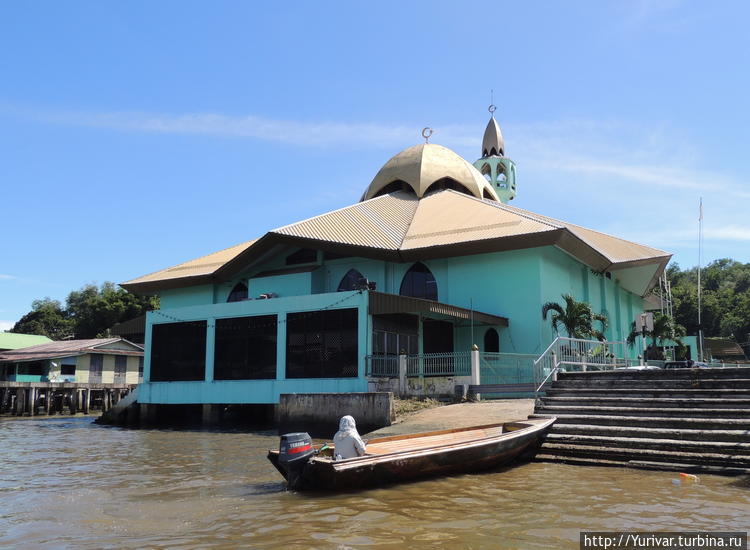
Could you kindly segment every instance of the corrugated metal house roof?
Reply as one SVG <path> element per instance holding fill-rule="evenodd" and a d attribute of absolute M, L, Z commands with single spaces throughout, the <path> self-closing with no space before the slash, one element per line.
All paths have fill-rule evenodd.
<path fill-rule="evenodd" d="M 50 338 L 40 335 L 21 334 L 6 332 L 0 332 L 0 350 L 12 350 L 52 342 Z"/>
<path fill-rule="evenodd" d="M 90 353 L 97 353 L 121 355 L 143 355 L 143 347 L 118 337 L 119 338 L 108 338 L 56 341 L 12 351 L 0 352 L 0 361 L 7 362 L 20 362 L 59 358 Z M 106 348 L 121 342 L 125 344 L 122 349 Z"/>

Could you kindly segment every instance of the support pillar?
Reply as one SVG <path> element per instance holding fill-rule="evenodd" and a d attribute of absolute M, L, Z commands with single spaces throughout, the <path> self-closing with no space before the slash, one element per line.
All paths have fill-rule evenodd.
<path fill-rule="evenodd" d="M 25 392 L 23 388 L 18 388 L 16 392 L 16 401 L 15 412 L 16 416 L 22 416 L 24 412 L 24 402 Z"/>
<path fill-rule="evenodd" d="M 45 411 L 48 416 L 50 415 L 51 411 L 51 402 L 53 393 L 52 390 L 51 386 L 47 386 L 45 389 Z"/>
<path fill-rule="evenodd" d="M 29 415 L 34 416 L 36 412 L 37 402 L 37 390 L 33 387 L 29 389 Z"/>
<path fill-rule="evenodd" d="M 141 426 L 147 426 L 153 424 L 155 419 L 154 417 L 155 415 L 154 405 L 143 403 L 139 403 L 140 414 L 139 415 L 139 422 Z"/>
<path fill-rule="evenodd" d="M 471 356 L 471 385 L 480 385 L 480 360 L 479 349 L 477 345 L 473 344 L 470 354 Z M 481 400 L 481 393 L 475 393 L 474 397 L 477 401 Z"/>
<path fill-rule="evenodd" d="M 399 390 L 401 396 L 406 396 L 408 388 L 407 385 L 407 363 L 405 354 L 400 354 L 398 359 L 399 375 Z"/>
<path fill-rule="evenodd" d="M 205 426 L 210 426 L 218 424 L 219 420 L 220 405 L 210 404 L 202 404 L 202 424 Z"/>
<path fill-rule="evenodd" d="M 89 414 L 90 408 L 91 389 L 84 389 L 85 395 L 83 403 L 83 409 L 85 414 Z"/>

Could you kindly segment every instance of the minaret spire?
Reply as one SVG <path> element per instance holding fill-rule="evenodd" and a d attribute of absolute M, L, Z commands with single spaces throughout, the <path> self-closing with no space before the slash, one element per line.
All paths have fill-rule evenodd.
<path fill-rule="evenodd" d="M 516 194 L 515 172 L 515 165 L 512 160 L 506 157 L 504 139 L 499 125 L 494 115 L 497 108 L 492 102 L 488 109 L 491 116 L 484 133 L 482 144 L 482 157 L 473 164 L 493 186 L 502 203 L 506 203 L 514 198 Z"/>

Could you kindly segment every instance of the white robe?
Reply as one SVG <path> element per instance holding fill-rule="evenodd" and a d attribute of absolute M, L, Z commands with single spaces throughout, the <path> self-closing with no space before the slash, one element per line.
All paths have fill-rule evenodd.
<path fill-rule="evenodd" d="M 341 418 L 340 422 L 339 431 L 335 434 L 333 439 L 335 446 L 334 455 L 336 460 L 351 458 L 364 455 L 365 453 L 365 444 L 357 432 L 355 422 L 352 416 L 347 415 Z"/>

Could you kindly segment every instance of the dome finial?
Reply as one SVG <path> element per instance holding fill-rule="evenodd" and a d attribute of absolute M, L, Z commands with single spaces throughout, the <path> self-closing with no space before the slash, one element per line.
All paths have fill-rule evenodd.
<path fill-rule="evenodd" d="M 424 129 L 423 127 L 421 134 L 424 139 L 425 139 L 425 143 L 429 143 L 429 138 L 433 135 L 434 131 L 433 129 L 429 127 L 425 127 Z"/>

